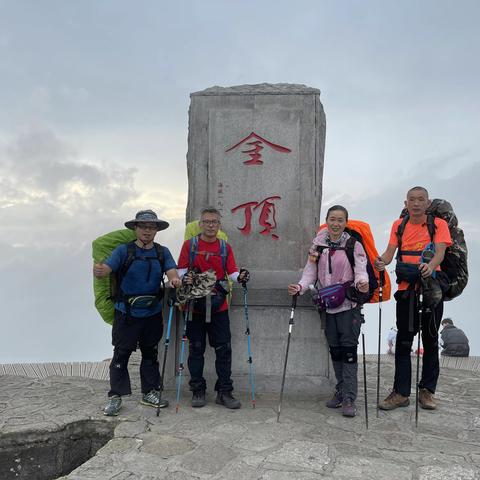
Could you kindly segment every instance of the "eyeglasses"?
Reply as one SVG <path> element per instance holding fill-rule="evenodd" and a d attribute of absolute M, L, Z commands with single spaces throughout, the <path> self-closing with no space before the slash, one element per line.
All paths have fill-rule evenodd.
<path fill-rule="evenodd" d="M 201 220 L 201 222 L 200 223 L 204 224 L 202 225 L 215 226 L 220 225 L 220 221 L 218 220 Z"/>
<path fill-rule="evenodd" d="M 155 231 L 157 230 L 157 226 L 156 225 L 152 225 L 136 224 L 136 227 L 141 230 L 150 231 Z"/>

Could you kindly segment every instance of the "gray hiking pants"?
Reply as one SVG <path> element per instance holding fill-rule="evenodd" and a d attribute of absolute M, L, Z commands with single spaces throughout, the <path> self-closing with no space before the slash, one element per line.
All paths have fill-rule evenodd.
<path fill-rule="evenodd" d="M 326 313 L 325 333 L 329 347 L 330 353 L 337 382 L 336 389 L 341 393 L 344 400 L 348 400 L 355 401 L 357 394 L 357 372 L 358 368 L 357 357 L 357 347 L 362 323 L 364 322 L 363 316 L 359 308 L 354 308 L 349 310 L 332 314 Z"/>

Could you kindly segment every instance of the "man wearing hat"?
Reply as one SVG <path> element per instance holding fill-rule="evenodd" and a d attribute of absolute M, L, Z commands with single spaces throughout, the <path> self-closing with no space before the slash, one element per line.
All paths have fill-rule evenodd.
<path fill-rule="evenodd" d="M 158 345 L 163 333 L 162 301 L 163 291 L 163 277 L 165 273 L 171 285 L 176 288 L 182 284 L 176 269 L 176 264 L 168 248 L 153 242 L 157 232 L 168 228 L 168 222 L 159 219 L 153 210 L 144 210 L 137 213 L 134 219 L 126 222 L 125 226 L 136 233 L 136 241 L 118 246 L 104 262 L 95 264 L 93 270 L 94 275 L 99 278 L 107 277 L 111 272 L 116 272 L 117 292 L 115 300 L 115 314 L 112 332 L 113 356 L 110 366 L 110 381 L 109 402 L 103 413 L 109 416 L 118 415 L 122 401 L 121 396 L 131 394 L 130 378 L 127 367 L 130 355 L 139 345 L 142 357 L 140 367 L 142 404 L 154 407 L 168 407 L 168 401 L 161 399 L 159 390 L 161 382 L 158 359 Z"/>

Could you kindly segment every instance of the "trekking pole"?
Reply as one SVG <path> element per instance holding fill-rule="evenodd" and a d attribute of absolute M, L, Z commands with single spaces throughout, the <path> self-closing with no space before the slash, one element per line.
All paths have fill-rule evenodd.
<path fill-rule="evenodd" d="M 385 271 L 383 270 L 379 272 L 379 308 L 379 317 L 378 340 L 377 367 L 377 375 L 376 398 L 376 417 L 379 417 L 380 381 L 380 365 L 381 343 L 381 328 L 382 312 L 383 292 L 383 288 L 385 281 Z"/>
<path fill-rule="evenodd" d="M 418 311 L 419 323 L 418 334 L 417 349 L 416 380 L 416 388 L 415 411 L 415 427 L 418 427 L 419 398 L 419 377 L 420 355 L 420 345 L 422 322 L 423 298 L 423 291 L 421 285 L 420 287 L 418 299 Z"/>
<path fill-rule="evenodd" d="M 248 359 L 249 367 L 250 387 L 251 391 L 251 398 L 252 408 L 255 408 L 256 403 L 255 396 L 255 383 L 254 374 L 253 361 L 251 349 L 251 337 L 249 325 L 248 304 L 247 299 L 248 291 L 247 286 L 245 282 L 242 283 L 243 288 L 244 302 L 244 309 L 246 329 L 245 334 L 247 337 Z"/>
<path fill-rule="evenodd" d="M 164 345 L 164 353 L 162 366 L 161 373 L 161 381 L 159 393 L 159 403 L 157 406 L 157 410 L 156 415 L 158 418 L 160 411 L 160 402 L 161 398 L 164 388 L 164 379 L 168 348 L 169 348 L 171 328 L 172 321 L 174 309 L 174 295 L 170 294 L 168 300 L 169 310 L 169 314 L 167 326 L 167 330 Z"/>
<path fill-rule="evenodd" d="M 362 331 L 362 337 L 363 359 L 363 365 L 364 383 L 364 387 L 365 409 L 365 416 L 366 428 L 368 431 L 368 411 L 367 390 L 366 369 L 365 343 L 365 335 Z"/>
<path fill-rule="evenodd" d="M 175 410 L 178 414 L 180 404 L 179 406 L 180 399 L 182 378 L 184 369 L 184 364 L 185 346 L 187 339 L 186 333 L 190 310 L 190 300 L 186 304 L 186 310 L 184 313 L 184 321 L 182 337 L 181 343 L 182 342 L 181 348 L 179 356 L 178 375 L 177 381 L 176 404 L 176 408 Z"/>
<path fill-rule="evenodd" d="M 294 324 L 294 315 L 296 307 L 298 293 L 293 296 L 292 301 L 288 333 L 286 351 L 281 387 L 280 397 L 277 415 L 277 424 L 280 418 L 281 410 L 283 399 L 284 386 L 285 382 L 286 372 L 288 357 L 292 328 Z"/>

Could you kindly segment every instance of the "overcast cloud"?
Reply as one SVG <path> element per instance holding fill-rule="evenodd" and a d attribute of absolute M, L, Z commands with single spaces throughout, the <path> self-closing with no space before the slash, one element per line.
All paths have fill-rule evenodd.
<path fill-rule="evenodd" d="M 353 216 L 371 222 L 380 251 L 385 247 L 391 223 L 401 209 L 406 190 L 414 184 L 426 185 L 433 196 L 450 199 L 465 230 L 470 250 L 470 283 L 462 297 L 446 306 L 446 313 L 454 317 L 470 337 L 473 354 L 480 354 L 480 335 L 474 298 L 480 287 L 478 278 L 480 231 L 476 194 L 480 178 L 479 111 L 480 4 L 476 1 L 304 1 L 184 2 L 142 1 L 135 3 L 119 0 L 68 2 L 58 0 L 0 1 L 0 221 L 3 229 L 0 241 L 0 269 L 2 304 L 0 348 L 0 362 L 97 360 L 111 356 L 109 328 L 104 326 L 93 308 L 90 249 L 92 238 L 119 227 L 138 210 L 149 206 L 172 223 L 160 239 L 177 255 L 182 240 L 187 187 L 186 162 L 189 93 L 215 85 L 227 86 L 248 83 L 302 83 L 319 88 L 327 119 L 323 204 L 344 203 Z M 376 349 L 376 309 L 368 310 L 367 349 Z M 385 306 L 385 328 L 393 323 L 393 301 Z"/>

